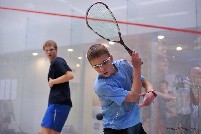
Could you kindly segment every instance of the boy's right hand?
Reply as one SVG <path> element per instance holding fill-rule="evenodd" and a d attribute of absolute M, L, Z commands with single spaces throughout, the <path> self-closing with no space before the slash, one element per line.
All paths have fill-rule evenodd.
<path fill-rule="evenodd" d="M 133 51 L 131 56 L 131 60 L 133 67 L 137 69 L 137 68 L 141 68 L 141 66 L 143 63 L 140 57 L 139 58 L 139 54 L 137 52 Z"/>

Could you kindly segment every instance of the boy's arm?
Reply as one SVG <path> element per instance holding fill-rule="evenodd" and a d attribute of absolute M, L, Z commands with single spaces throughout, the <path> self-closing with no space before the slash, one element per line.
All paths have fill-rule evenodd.
<path fill-rule="evenodd" d="M 142 83 L 142 87 L 144 88 L 146 92 L 153 91 L 153 87 L 151 83 L 145 79 Z"/>
<path fill-rule="evenodd" d="M 131 59 L 132 58 L 131 62 L 132 60 L 133 70 L 134 68 L 133 75 L 133 83 L 131 89 L 131 90 L 128 95 L 125 99 L 126 102 L 135 102 L 139 101 L 140 97 L 141 90 L 142 86 L 141 79 L 141 67 L 142 63 L 141 59 L 138 54 L 137 52 L 136 54 L 135 50 L 132 54 L 132 55 Z"/>
<path fill-rule="evenodd" d="M 159 97 L 167 101 L 171 101 L 174 100 L 175 102 L 176 99 L 177 98 L 172 95 L 168 93 L 164 94 L 166 93 L 162 93 L 158 91 L 154 91 L 157 93 L 158 97 Z"/>
<path fill-rule="evenodd" d="M 152 85 L 149 81 L 145 80 L 144 80 L 142 84 L 143 88 L 145 88 L 146 93 L 143 93 L 139 95 L 144 97 L 143 102 L 138 105 L 139 107 L 148 106 L 152 103 L 154 99 L 157 95 L 157 94 L 154 90 Z"/>
<path fill-rule="evenodd" d="M 48 82 L 50 87 L 51 87 L 55 84 L 58 84 L 66 82 L 73 79 L 73 73 L 71 71 L 67 71 L 65 74 L 55 79 L 53 79 L 49 78 L 49 82 Z"/>

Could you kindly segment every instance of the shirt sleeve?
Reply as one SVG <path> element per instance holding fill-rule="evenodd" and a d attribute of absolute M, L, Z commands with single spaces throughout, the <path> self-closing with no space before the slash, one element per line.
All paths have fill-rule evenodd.
<path fill-rule="evenodd" d="M 61 58 L 58 58 L 57 62 L 56 60 L 57 69 L 60 70 L 62 74 L 64 74 L 68 71 L 72 71 L 71 68 L 70 68 L 65 60 Z"/>

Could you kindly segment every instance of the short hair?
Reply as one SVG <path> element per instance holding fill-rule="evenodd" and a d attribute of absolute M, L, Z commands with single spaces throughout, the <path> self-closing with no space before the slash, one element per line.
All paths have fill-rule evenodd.
<path fill-rule="evenodd" d="M 104 45 L 100 44 L 95 44 L 93 45 L 89 48 L 89 49 L 87 53 L 87 58 L 89 62 L 94 59 L 96 59 L 105 54 L 109 56 L 110 56 L 110 52 L 109 51 Z"/>
<path fill-rule="evenodd" d="M 168 88 L 169 82 L 166 80 L 162 80 L 159 82 L 162 83 L 160 84 L 165 83 Z"/>
<path fill-rule="evenodd" d="M 45 47 L 49 46 L 53 46 L 57 51 L 57 43 L 55 41 L 51 40 L 47 40 L 44 44 L 43 46 L 43 50 L 45 50 Z"/>

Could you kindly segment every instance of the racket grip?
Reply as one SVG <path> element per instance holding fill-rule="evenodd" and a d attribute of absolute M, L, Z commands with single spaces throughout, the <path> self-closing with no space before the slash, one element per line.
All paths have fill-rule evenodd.
<path fill-rule="evenodd" d="M 128 48 L 129 49 L 126 49 L 128 52 L 131 57 L 132 55 L 133 50 L 132 52 L 132 50 Z M 143 65 L 143 62 L 142 63 Z"/>
<path fill-rule="evenodd" d="M 131 56 L 132 56 L 132 52 L 134 52 L 123 43 L 122 44 L 129 54 Z M 123 41 L 122 40 L 122 42 L 123 42 Z M 143 65 L 143 62 L 142 63 Z"/>
<path fill-rule="evenodd" d="M 132 56 L 132 53 L 133 51 L 129 49 L 127 50 L 130 56 Z"/>

